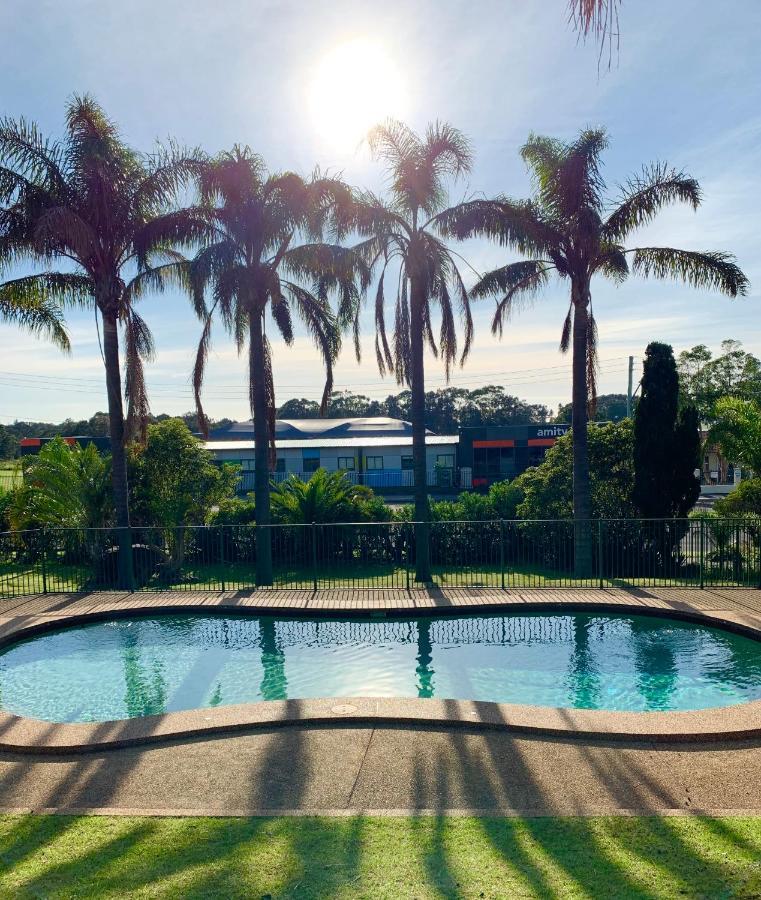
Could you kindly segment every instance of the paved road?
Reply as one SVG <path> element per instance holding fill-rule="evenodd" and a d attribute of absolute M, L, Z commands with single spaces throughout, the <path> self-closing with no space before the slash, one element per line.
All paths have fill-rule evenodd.
<path fill-rule="evenodd" d="M 346 811 L 473 810 L 543 814 L 586 814 L 634 811 L 753 811 L 761 815 L 761 743 L 678 747 L 589 743 L 513 737 L 505 733 L 431 729 L 293 727 L 251 734 L 62 757 L 35 757 L 5 753 L 0 755 L 0 809 L 108 809 L 124 812 L 250 814 L 262 811 L 341 812 Z"/>

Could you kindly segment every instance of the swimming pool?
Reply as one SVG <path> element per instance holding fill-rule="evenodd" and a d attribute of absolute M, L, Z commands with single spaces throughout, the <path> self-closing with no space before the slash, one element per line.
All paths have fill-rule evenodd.
<path fill-rule="evenodd" d="M 279 617 L 221 613 L 140 616 L 73 626 L 27 638 L 0 650 L 0 710 L 51 722 L 94 722 L 265 700 L 329 697 L 433 697 L 612 711 L 693 710 L 734 705 L 761 698 L 761 642 L 719 628 L 651 615 L 533 612 L 496 614 L 340 619 Z"/>

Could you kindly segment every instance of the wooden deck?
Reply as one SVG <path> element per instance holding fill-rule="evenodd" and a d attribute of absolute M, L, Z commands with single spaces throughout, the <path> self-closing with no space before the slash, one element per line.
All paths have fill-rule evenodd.
<path fill-rule="evenodd" d="M 241 592 L 174 591 L 156 592 L 96 592 L 73 594 L 54 593 L 30 595 L 0 600 L 0 634 L 13 622 L 17 628 L 21 619 L 60 619 L 112 612 L 167 610 L 174 608 L 207 608 L 258 610 L 265 612 L 337 613 L 388 612 L 412 613 L 416 610 L 442 610 L 487 609 L 491 607 L 526 607 L 551 605 L 578 606 L 603 604 L 610 607 L 656 609 L 724 615 L 734 619 L 748 617 L 757 621 L 761 613 L 761 590 L 733 588 L 712 589 L 660 588 L 558 589 L 429 588 L 425 589 L 342 589 L 311 591 L 265 589 Z"/>

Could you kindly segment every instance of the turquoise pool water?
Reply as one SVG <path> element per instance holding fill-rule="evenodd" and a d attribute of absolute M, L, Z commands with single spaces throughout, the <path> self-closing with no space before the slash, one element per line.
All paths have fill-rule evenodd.
<path fill-rule="evenodd" d="M 643 615 L 527 613 L 437 617 L 340 620 L 237 615 L 175 615 L 113 620 L 51 632 L 11 645 L 0 652 L 0 707 L 12 713 L 55 722 L 91 722 L 261 700 L 347 696 L 435 697 L 610 710 L 691 710 L 761 699 L 761 642 L 707 626 Z"/>

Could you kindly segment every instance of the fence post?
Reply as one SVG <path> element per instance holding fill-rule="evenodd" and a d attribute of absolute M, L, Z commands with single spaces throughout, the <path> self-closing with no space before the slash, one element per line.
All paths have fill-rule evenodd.
<path fill-rule="evenodd" d="M 410 588 L 410 534 L 408 525 L 406 522 L 401 524 L 402 532 L 402 549 L 405 571 L 405 588 L 408 592 Z"/>
<path fill-rule="evenodd" d="M 700 522 L 700 571 L 699 569 L 700 588 L 704 589 L 704 533 L 705 521 L 701 517 Z"/>
<path fill-rule="evenodd" d="M 226 588 L 225 583 L 224 554 L 224 525 L 218 526 L 219 530 L 219 544 L 220 566 L 220 573 L 221 591 L 224 592 Z"/>
<path fill-rule="evenodd" d="M 505 590 L 505 581 L 504 536 L 504 521 L 501 517 L 499 521 L 500 535 L 500 565 L 501 589 Z"/>
<path fill-rule="evenodd" d="M 317 560 L 316 531 L 316 523 L 312 521 L 311 530 L 312 537 L 311 542 L 312 563 L 313 573 L 313 590 L 316 594 L 318 587 Z"/>
<path fill-rule="evenodd" d="M 604 586 L 603 561 L 603 528 L 604 526 L 602 517 L 598 521 L 598 569 L 599 587 L 601 590 Z"/>
<path fill-rule="evenodd" d="M 47 531 L 44 527 L 41 532 L 42 538 L 42 556 L 41 563 L 42 577 L 43 595 L 48 593 L 46 560 L 47 550 Z"/>

